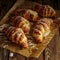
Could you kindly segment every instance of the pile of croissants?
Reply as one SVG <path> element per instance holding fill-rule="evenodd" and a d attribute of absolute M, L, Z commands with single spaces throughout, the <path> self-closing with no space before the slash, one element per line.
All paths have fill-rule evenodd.
<path fill-rule="evenodd" d="M 32 31 L 32 35 L 36 43 L 41 43 L 43 40 L 44 34 L 48 32 L 49 31 L 50 31 L 51 24 L 53 23 L 53 19 L 55 19 L 56 15 L 56 13 L 54 9 L 48 5 L 44 5 L 36 4 L 33 10 L 31 9 L 19 9 L 21 8 L 16 9 L 11 13 L 9 18 L 10 24 L 10 26 L 5 27 L 3 30 L 3 31 L 9 39 L 10 41 L 15 43 L 25 48 L 29 47 L 28 46 L 28 39 L 26 35 L 30 34 Z M 31 24 L 32 23 L 34 24 Z"/>

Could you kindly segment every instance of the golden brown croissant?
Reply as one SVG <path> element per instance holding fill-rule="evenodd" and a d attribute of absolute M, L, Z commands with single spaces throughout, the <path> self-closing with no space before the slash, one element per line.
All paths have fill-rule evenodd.
<path fill-rule="evenodd" d="M 36 11 L 37 11 L 40 17 L 46 17 L 55 18 L 56 16 L 56 12 L 55 11 L 51 6 L 47 5 L 42 5 L 36 4 L 35 8 L 33 9 Z"/>
<path fill-rule="evenodd" d="M 13 12 L 11 15 L 14 16 L 21 16 L 25 18 L 30 21 L 38 21 L 40 19 L 37 12 L 29 9 L 17 9 L 14 11 Z"/>
<path fill-rule="evenodd" d="M 44 18 L 42 19 L 40 19 L 36 24 L 36 25 L 33 30 L 33 37 L 35 38 L 36 42 L 42 42 L 43 38 L 45 34 L 46 33 L 50 31 L 50 26 L 53 21 L 52 19 Z"/>
<path fill-rule="evenodd" d="M 22 29 L 20 28 L 18 28 L 10 26 L 11 27 L 7 27 L 3 29 L 3 30 L 11 42 L 13 42 L 23 47 L 28 47 L 28 44 L 27 39 Z"/>
<path fill-rule="evenodd" d="M 24 34 L 28 34 L 30 30 L 30 22 L 24 18 L 20 16 L 17 16 L 13 17 L 9 20 L 11 20 L 11 25 L 16 26 L 14 27 L 22 28 L 22 30 L 26 33 Z"/>

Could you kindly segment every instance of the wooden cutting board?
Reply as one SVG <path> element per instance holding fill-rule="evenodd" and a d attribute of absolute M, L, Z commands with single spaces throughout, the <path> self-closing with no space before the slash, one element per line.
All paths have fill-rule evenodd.
<path fill-rule="evenodd" d="M 0 47 L 2 47 L 11 51 L 22 55 L 28 57 L 33 57 L 38 58 L 43 51 L 52 39 L 56 33 L 58 29 L 57 27 L 53 26 L 50 27 L 52 28 L 50 34 L 46 37 L 44 38 L 42 43 L 36 44 L 36 43 L 31 47 L 29 47 L 25 49 L 21 49 L 18 45 L 13 43 L 9 41 L 8 40 L 5 36 L 4 33 L 0 32 Z M 18 0 L 14 5 L 4 17 L 0 22 L 0 25 L 5 24 L 8 19 L 9 14 L 18 7 L 25 8 L 30 8 L 34 7 L 34 4 L 36 3 L 27 1 L 24 2 L 24 0 Z M 1 26 L 0 28 L 1 30 Z M 21 6 L 21 4 L 22 4 L 22 5 Z M 32 6 L 32 4 L 33 4 L 33 5 Z M 53 29 L 53 27 L 54 27 L 54 28 Z"/>

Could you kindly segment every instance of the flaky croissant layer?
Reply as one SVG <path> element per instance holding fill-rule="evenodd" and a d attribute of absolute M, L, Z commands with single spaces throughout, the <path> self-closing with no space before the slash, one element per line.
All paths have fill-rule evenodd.
<path fill-rule="evenodd" d="M 26 35 L 27 34 L 28 34 L 30 30 L 31 24 L 30 26 L 30 22 L 26 19 L 20 16 L 15 16 L 10 19 L 11 21 L 11 25 L 16 26 L 14 27 L 22 28 L 22 29 Z"/>
<path fill-rule="evenodd" d="M 36 42 L 38 42 L 38 43 L 43 41 L 43 39 L 44 35 L 48 33 L 50 31 L 50 27 L 53 22 L 53 20 L 52 19 L 44 18 L 42 19 L 40 19 L 36 24 L 33 30 L 33 37 L 34 37 Z"/>
<path fill-rule="evenodd" d="M 56 16 L 56 12 L 55 11 L 51 6 L 47 5 L 42 5 L 36 4 L 35 8 L 33 9 L 36 11 L 37 11 L 40 17 L 44 17 L 55 18 Z"/>
<path fill-rule="evenodd" d="M 18 28 L 10 26 L 11 27 L 7 27 L 3 29 L 3 30 L 11 42 L 13 42 L 23 47 L 27 47 L 28 45 L 27 39 L 22 29 L 20 28 Z"/>

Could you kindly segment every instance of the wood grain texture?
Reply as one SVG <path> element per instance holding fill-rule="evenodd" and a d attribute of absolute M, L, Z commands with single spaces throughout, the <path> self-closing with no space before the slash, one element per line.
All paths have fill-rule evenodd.
<path fill-rule="evenodd" d="M 45 50 L 45 54 L 44 52 L 45 56 L 45 60 L 56 60 L 56 52 L 57 54 L 56 50 L 57 52 L 56 48 L 59 46 L 57 46 L 57 42 L 59 39 L 59 29 L 58 31 L 52 40 L 48 45 Z"/>
<path fill-rule="evenodd" d="M 42 53 L 37 60 L 44 60 L 43 51 Z"/>
<path fill-rule="evenodd" d="M 15 54 L 15 58 L 17 58 L 17 60 L 25 60 L 25 57 L 21 55 L 17 54 Z"/>

